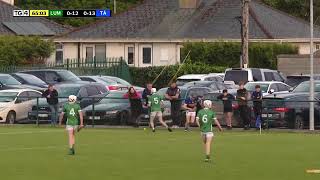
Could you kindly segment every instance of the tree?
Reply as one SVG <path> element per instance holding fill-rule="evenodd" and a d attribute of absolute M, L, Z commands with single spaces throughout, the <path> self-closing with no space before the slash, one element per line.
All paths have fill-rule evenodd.
<path fill-rule="evenodd" d="M 31 64 L 44 63 L 45 58 L 47 58 L 53 53 L 54 49 L 54 43 L 51 41 L 47 41 L 43 40 L 39 37 L 35 37 L 13 36 L 0 36 L 0 62 L 1 66 L 8 66 L 13 65 L 13 66 L 25 64 Z"/>

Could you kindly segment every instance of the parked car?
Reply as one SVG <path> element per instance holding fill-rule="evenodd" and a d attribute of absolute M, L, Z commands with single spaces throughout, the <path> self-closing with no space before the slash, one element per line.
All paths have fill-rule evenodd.
<path fill-rule="evenodd" d="M 264 97 L 265 96 L 271 94 L 288 93 L 289 93 L 291 87 L 286 84 L 282 82 L 272 81 L 258 81 L 256 82 L 250 82 L 246 83 L 245 88 L 250 92 L 256 91 L 255 90 L 255 86 L 259 84 Z"/>
<path fill-rule="evenodd" d="M 8 74 L 0 74 L 0 90 L 11 89 L 32 89 L 34 90 L 43 91 L 44 88 L 41 88 L 37 86 L 28 85 L 24 84 L 22 84 L 10 75 Z"/>
<path fill-rule="evenodd" d="M 309 121 L 310 117 L 309 112 L 309 93 L 305 92 L 295 93 L 280 94 L 276 96 L 269 95 L 263 98 L 263 105 L 262 118 L 268 126 L 275 127 L 288 127 L 294 129 L 303 129 L 309 127 Z M 320 108 L 319 104 L 320 100 L 320 95 L 317 93 L 314 100 L 318 102 L 313 104 L 315 104 L 315 113 L 314 117 L 315 121 L 315 126 L 318 127 L 320 126 Z"/>
<path fill-rule="evenodd" d="M 81 108 L 84 108 L 95 103 L 100 101 L 107 93 L 106 88 L 102 85 L 98 83 L 77 84 L 73 83 L 62 83 L 55 86 L 58 92 L 59 96 L 59 105 L 58 103 L 59 109 L 59 114 L 62 110 L 63 105 L 67 102 L 69 94 L 70 95 L 76 95 L 78 98 L 78 103 L 80 104 Z M 50 120 L 51 118 L 51 111 L 47 102 L 45 98 L 41 98 L 38 105 L 36 105 L 32 106 L 32 111 L 28 113 L 30 114 L 28 116 L 30 121 L 36 120 L 38 115 L 39 120 L 46 121 Z"/>
<path fill-rule="evenodd" d="M 37 77 L 33 75 L 24 73 L 11 73 L 13 74 L 9 74 L 22 84 L 30 85 L 35 86 L 42 88 L 46 88 L 48 87 L 47 83 L 46 83 Z"/>
<path fill-rule="evenodd" d="M 224 83 L 213 81 L 192 81 L 194 82 L 189 82 L 183 85 L 183 87 L 206 87 L 211 88 L 211 92 L 216 92 L 223 93 L 221 92 L 225 89 L 228 89 L 228 92 L 232 94 L 235 94 L 237 90 L 235 86 L 229 85 L 224 84 Z"/>
<path fill-rule="evenodd" d="M 238 83 L 242 81 L 244 82 L 263 81 L 277 81 L 284 82 L 285 80 L 285 78 L 282 73 L 279 72 L 275 70 L 266 69 L 252 68 L 228 68 L 230 69 L 226 69 L 225 73 L 224 82 L 233 82 L 236 84 L 240 84 Z"/>
<path fill-rule="evenodd" d="M 293 89 L 292 93 L 309 93 L 310 89 L 310 81 L 307 81 L 300 83 L 297 87 Z M 314 89 L 316 93 L 320 93 L 320 80 L 315 80 L 314 83 Z"/>
<path fill-rule="evenodd" d="M 9 124 L 13 124 L 17 122 L 21 122 L 22 120 L 26 120 L 28 116 L 28 113 L 36 102 L 36 98 L 41 96 L 41 92 L 29 89 L 12 89 L 8 90 L 4 90 L 0 91 L 0 122 L 4 122 Z"/>
<path fill-rule="evenodd" d="M 110 79 L 104 78 L 100 76 L 79 76 L 79 78 L 83 81 L 94 82 L 99 83 L 104 85 L 108 91 L 113 91 L 118 89 L 118 85 L 117 82 L 114 81 Z"/>
<path fill-rule="evenodd" d="M 114 87 L 116 91 L 117 90 L 125 90 L 132 86 L 137 90 L 143 90 L 144 88 L 136 86 L 134 86 L 125 80 L 118 77 L 112 76 L 100 76 L 104 79 L 107 80 L 111 80 L 116 82 L 117 84 L 118 85 Z"/>
<path fill-rule="evenodd" d="M 213 73 L 209 74 L 190 74 L 181 76 L 177 78 L 177 84 L 178 86 L 182 86 L 187 83 L 189 82 L 196 81 L 211 81 L 222 82 L 223 80 L 224 79 L 220 76 L 224 74 L 222 73 Z"/>
<path fill-rule="evenodd" d="M 22 71 L 19 73 L 24 73 L 33 75 L 39 78 L 48 84 L 55 84 L 65 82 L 65 83 L 72 82 L 78 82 L 82 80 L 73 73 L 67 70 L 48 69 L 42 69 L 40 70 L 32 70 Z"/>
<path fill-rule="evenodd" d="M 310 74 L 302 74 L 298 75 L 291 75 L 287 76 L 287 78 L 285 82 L 287 84 L 291 86 L 291 87 L 295 87 L 301 83 L 307 81 L 311 80 L 310 79 Z M 314 74 L 314 79 L 316 80 L 320 80 L 320 74 Z"/>

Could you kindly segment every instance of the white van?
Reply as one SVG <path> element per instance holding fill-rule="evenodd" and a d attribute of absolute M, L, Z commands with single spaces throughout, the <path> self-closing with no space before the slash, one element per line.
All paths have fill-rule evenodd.
<path fill-rule="evenodd" d="M 285 81 L 285 77 L 279 72 L 275 70 L 266 69 L 254 68 L 228 68 L 230 69 L 226 69 L 225 73 L 224 82 L 226 83 L 230 82 L 234 82 L 235 84 L 239 84 L 241 81 L 245 83 L 247 82 L 262 81 L 278 81 L 283 82 Z"/>
<path fill-rule="evenodd" d="M 211 73 L 209 74 L 190 74 L 181 76 L 177 78 L 177 85 L 180 86 L 181 86 L 189 82 L 196 81 L 208 81 L 223 82 L 223 77 L 221 77 L 225 74 L 221 73 Z"/>

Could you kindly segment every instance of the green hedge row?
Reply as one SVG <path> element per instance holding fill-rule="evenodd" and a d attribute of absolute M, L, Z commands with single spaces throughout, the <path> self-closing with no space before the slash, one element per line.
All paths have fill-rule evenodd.
<path fill-rule="evenodd" d="M 226 68 L 227 67 L 219 66 L 214 66 L 206 64 L 200 63 L 185 63 L 181 68 L 178 73 L 179 65 L 171 65 L 166 67 L 164 66 L 150 67 L 140 68 L 134 67 L 130 67 L 130 71 L 132 79 L 132 83 L 138 86 L 140 86 L 144 87 L 147 82 L 153 82 L 156 78 L 161 72 L 164 68 L 164 70 L 157 80 L 153 85 L 157 88 L 167 87 L 171 79 L 173 79 L 177 72 L 177 78 L 178 77 L 185 74 L 200 74 L 213 73 L 224 72 Z"/>
<path fill-rule="evenodd" d="M 235 67 L 240 67 L 241 44 L 234 42 L 213 42 L 211 43 L 197 42 L 195 43 L 185 43 L 182 52 L 182 60 L 190 50 L 190 55 L 189 59 L 193 62 L 199 62 L 207 64 L 213 64 L 218 66 Z M 277 56 L 281 54 L 298 54 L 298 48 L 290 44 L 284 43 L 249 43 L 249 66 L 252 67 L 274 69 L 276 69 L 277 61 Z"/>

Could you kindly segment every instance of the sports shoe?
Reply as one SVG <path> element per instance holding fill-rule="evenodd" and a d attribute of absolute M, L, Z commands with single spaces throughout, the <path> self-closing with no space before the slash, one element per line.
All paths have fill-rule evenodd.
<path fill-rule="evenodd" d="M 186 127 L 184 131 L 187 132 L 190 130 L 187 128 Z"/>
<path fill-rule="evenodd" d="M 167 131 L 172 132 L 172 129 L 170 128 L 167 129 L 169 130 Z"/>
<path fill-rule="evenodd" d="M 226 130 L 227 129 L 228 130 L 232 130 L 232 126 L 227 126 Z"/>
<path fill-rule="evenodd" d="M 69 151 L 68 155 L 75 155 L 75 151 L 72 147 Z"/>
<path fill-rule="evenodd" d="M 155 133 L 155 129 L 151 129 L 153 130 L 151 131 Z"/>

